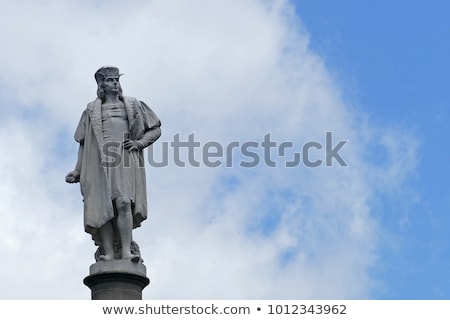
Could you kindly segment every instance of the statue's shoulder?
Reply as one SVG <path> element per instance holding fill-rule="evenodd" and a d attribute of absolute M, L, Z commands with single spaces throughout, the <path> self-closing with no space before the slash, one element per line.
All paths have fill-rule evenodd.
<path fill-rule="evenodd" d="M 100 99 L 98 98 L 96 98 L 96 99 L 88 103 L 86 108 L 85 111 L 85 112 L 93 109 L 96 107 L 101 106 L 102 103 Z"/>
<path fill-rule="evenodd" d="M 141 102 L 136 98 L 134 97 L 123 96 L 122 99 L 123 97 L 123 101 L 125 104 L 134 105 L 140 105 Z"/>

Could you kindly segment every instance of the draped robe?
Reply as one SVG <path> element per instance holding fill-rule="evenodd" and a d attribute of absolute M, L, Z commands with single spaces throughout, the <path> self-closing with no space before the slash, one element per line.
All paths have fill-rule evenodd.
<path fill-rule="evenodd" d="M 104 142 L 102 130 L 101 100 L 97 99 L 89 103 L 82 115 L 74 136 L 75 140 L 83 146 L 83 151 L 81 162 L 80 185 L 84 203 L 84 221 L 85 231 L 91 234 L 94 240 L 98 243 L 98 229 L 113 218 L 115 214 L 111 194 L 110 183 L 108 179 L 107 168 L 101 164 L 110 161 L 104 151 Z M 137 141 L 145 148 L 158 139 L 161 133 L 160 128 L 161 124 L 159 119 L 153 111 L 143 102 L 131 97 L 122 97 L 128 120 L 129 134 L 129 139 Z M 130 152 L 129 164 L 135 172 L 134 177 L 135 198 L 132 204 L 133 228 L 139 227 L 142 221 L 147 217 L 146 181 L 143 150 Z"/>

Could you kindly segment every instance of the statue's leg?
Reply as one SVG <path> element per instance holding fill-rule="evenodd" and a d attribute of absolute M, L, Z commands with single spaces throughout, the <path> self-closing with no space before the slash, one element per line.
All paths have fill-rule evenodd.
<path fill-rule="evenodd" d="M 119 237 L 121 242 L 122 254 L 122 259 L 125 259 L 134 261 L 139 260 L 138 256 L 132 254 L 130 248 L 131 248 L 132 232 L 133 225 L 131 205 L 131 200 L 124 197 L 120 197 L 116 199 L 117 217 L 117 228 L 119 232 Z"/>
<path fill-rule="evenodd" d="M 105 254 L 100 256 L 99 259 L 102 260 L 110 260 L 114 259 L 113 241 L 113 237 L 114 233 L 113 228 L 112 221 L 109 221 L 99 229 L 100 240 L 101 240 L 104 251 Z"/>

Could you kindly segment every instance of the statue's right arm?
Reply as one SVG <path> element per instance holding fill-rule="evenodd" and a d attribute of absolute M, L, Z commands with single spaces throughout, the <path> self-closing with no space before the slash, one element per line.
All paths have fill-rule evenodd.
<path fill-rule="evenodd" d="M 75 167 L 75 171 L 81 172 L 81 166 L 83 155 L 84 147 L 84 143 L 80 143 L 78 151 L 78 155 L 77 162 Z"/>
<path fill-rule="evenodd" d="M 71 183 L 76 183 L 80 181 L 81 167 L 82 160 L 83 156 L 84 146 L 82 143 L 80 143 L 78 151 L 78 157 L 76 165 L 74 170 L 68 173 L 65 179 L 66 182 Z"/>

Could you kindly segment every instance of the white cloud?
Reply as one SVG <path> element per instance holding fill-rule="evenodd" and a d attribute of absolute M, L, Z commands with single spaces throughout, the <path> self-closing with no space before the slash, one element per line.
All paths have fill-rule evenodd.
<path fill-rule="evenodd" d="M 8 263 L 2 265 L 3 283 L 8 284 L 8 290 L 0 292 L 0 298 L 88 298 L 90 292 L 81 282 L 93 260 L 94 245 L 83 231 L 81 196 L 78 188 L 64 183 L 64 176 L 75 164 L 76 146 L 71 135 L 87 102 L 94 98 L 96 89 L 93 74 L 98 67 L 108 64 L 118 65 L 125 74 L 121 80 L 125 95 L 137 96 L 152 105 L 163 122 L 163 136 L 155 149 L 180 131 L 182 139 L 192 132 L 203 142 L 261 139 L 270 131 L 273 139 L 294 141 L 296 147 L 309 140 L 325 141 L 325 131 L 333 131 L 335 140 L 349 140 L 342 154 L 350 167 L 316 168 L 269 168 L 263 165 L 253 169 L 233 168 L 148 168 L 150 220 L 134 233 L 144 256 L 152 282 L 143 295 L 147 298 L 228 298 L 368 298 L 375 284 L 369 273 L 375 264 L 378 226 L 371 213 L 370 203 L 373 193 L 407 172 L 393 162 L 387 165 L 389 176 L 383 184 L 373 184 L 375 168 L 363 157 L 369 140 L 359 134 L 358 116 L 341 101 L 339 90 L 320 58 L 308 49 L 308 35 L 286 1 L 166 1 L 109 2 L 109 5 L 63 1 L 40 4 L 30 1 L 18 3 L 5 1 L 0 17 L 0 38 L 7 50 L 0 51 L 0 95 L 9 120 L 3 121 L 0 133 L 6 155 L 0 159 L 0 186 L 3 196 L 0 252 Z M 405 161 L 415 154 L 388 147 L 391 157 L 405 154 Z"/>

